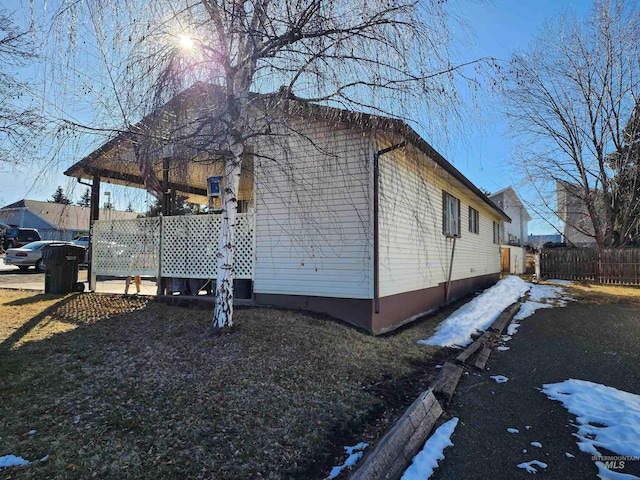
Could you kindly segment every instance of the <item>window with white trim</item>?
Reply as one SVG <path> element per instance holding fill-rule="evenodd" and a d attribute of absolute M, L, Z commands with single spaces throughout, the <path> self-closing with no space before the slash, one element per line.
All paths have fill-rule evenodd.
<path fill-rule="evenodd" d="M 477 234 L 479 234 L 479 214 L 478 210 L 474 209 L 473 207 L 469 206 L 469 232 Z"/>
<path fill-rule="evenodd" d="M 493 224 L 493 243 L 498 244 L 500 243 L 500 224 L 494 221 Z"/>
<path fill-rule="evenodd" d="M 443 190 L 443 234 L 448 237 L 461 237 L 460 220 L 460 200 L 447 192 Z"/>

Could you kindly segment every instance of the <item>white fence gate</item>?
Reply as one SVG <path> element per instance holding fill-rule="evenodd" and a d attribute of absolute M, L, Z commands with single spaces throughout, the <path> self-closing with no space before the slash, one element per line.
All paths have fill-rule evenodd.
<path fill-rule="evenodd" d="M 217 273 L 216 254 L 221 219 L 219 215 L 187 215 L 179 216 L 144 218 L 125 220 L 102 220 L 95 222 L 92 243 L 92 283 L 95 284 L 95 276 L 160 276 L 166 278 L 185 278 L 200 279 L 215 278 Z M 236 249 L 234 261 L 236 279 L 253 279 L 255 242 L 254 237 L 254 214 L 238 214 L 237 221 Z"/>

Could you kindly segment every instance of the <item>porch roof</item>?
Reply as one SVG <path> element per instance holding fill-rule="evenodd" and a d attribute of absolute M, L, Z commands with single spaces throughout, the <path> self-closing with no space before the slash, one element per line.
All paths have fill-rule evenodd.
<path fill-rule="evenodd" d="M 414 145 L 490 207 L 503 221 L 512 222 L 507 214 L 500 208 L 407 124 L 400 119 L 349 111 L 334 107 L 309 103 L 297 98 L 284 88 L 273 94 L 252 94 L 252 100 L 266 109 L 279 109 L 288 115 L 347 124 L 378 132 L 398 134 Z M 96 176 L 116 184 L 144 188 L 144 183 L 134 149 L 136 134 L 132 131 L 141 130 L 151 122 L 152 118 L 161 113 L 157 111 L 144 118 L 129 131 L 123 131 L 65 171 L 65 175 L 82 179 L 90 179 Z M 210 176 L 223 174 L 222 164 L 193 161 L 186 166 L 182 163 L 179 171 L 169 168 L 169 183 L 194 203 L 206 203 L 206 179 Z M 220 93 L 219 87 L 198 83 L 169 100 L 162 109 L 167 108 L 181 102 L 195 99 L 210 99 Z M 244 192 L 252 191 L 252 173 L 250 168 L 247 176 L 241 178 L 240 193 L 241 200 Z M 155 162 L 154 171 L 158 179 L 162 179 L 162 162 Z"/>

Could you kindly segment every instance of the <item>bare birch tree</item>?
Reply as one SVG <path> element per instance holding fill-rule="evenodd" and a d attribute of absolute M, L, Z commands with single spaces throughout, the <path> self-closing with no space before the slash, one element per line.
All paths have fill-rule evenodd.
<path fill-rule="evenodd" d="M 130 129 L 133 106 L 153 111 L 196 82 L 218 86 L 219 99 L 207 125 L 200 124 L 169 131 L 166 118 L 158 118 L 155 127 L 146 132 L 133 132 L 144 139 L 137 152 L 143 156 L 169 147 L 173 151 L 182 145 L 223 162 L 225 179 L 222 200 L 222 226 L 218 246 L 218 277 L 213 327 L 217 329 L 232 325 L 233 309 L 233 265 L 238 189 L 244 158 L 252 154 L 249 147 L 256 137 L 270 135 L 269 127 L 251 117 L 252 92 L 268 94 L 274 103 L 284 103 L 293 98 L 297 101 L 335 106 L 352 111 L 382 114 L 415 122 L 420 120 L 429 128 L 446 130 L 452 117 L 457 117 L 461 105 L 455 82 L 460 78 L 471 82 L 464 68 L 477 65 L 478 61 L 453 63 L 451 21 L 447 3 L 439 0 L 286 0 L 275 2 L 268 0 L 199 0 L 144 2 L 109 2 L 105 0 L 85 0 L 63 5 L 58 31 L 73 32 L 81 11 L 92 28 L 101 52 L 123 56 L 123 68 L 105 60 L 106 71 L 116 90 L 126 86 L 127 90 L 116 105 L 122 112 L 124 130 Z"/>
<path fill-rule="evenodd" d="M 599 247 L 616 245 L 621 235 L 615 231 L 615 211 L 630 213 L 631 204 L 622 196 L 616 194 L 619 185 L 625 183 L 626 167 L 620 164 L 614 167 L 609 160 L 611 153 L 622 151 L 625 144 L 624 127 L 631 115 L 640 91 L 640 13 L 635 2 L 622 0 L 596 0 L 588 20 L 581 20 L 569 14 L 547 24 L 528 51 L 517 52 L 512 57 L 505 90 L 513 132 L 524 139 L 520 154 L 525 174 L 541 193 L 541 201 L 548 206 L 548 213 L 559 215 L 569 226 L 594 239 Z M 584 210 L 572 212 L 550 202 L 557 181 L 561 185 L 574 185 L 566 191 L 570 209 Z"/>

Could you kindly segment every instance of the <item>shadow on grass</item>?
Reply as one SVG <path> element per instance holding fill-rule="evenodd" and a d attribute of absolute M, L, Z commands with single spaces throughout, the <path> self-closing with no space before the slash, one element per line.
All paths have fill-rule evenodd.
<path fill-rule="evenodd" d="M 11 306 L 22 306 L 34 304 L 38 303 L 42 301 L 50 300 L 58 297 L 62 299 L 65 297 L 61 295 L 57 295 L 47 294 L 42 293 L 20 299 L 18 299 L 8 302 L 7 302 L 2 305 Z"/>
<path fill-rule="evenodd" d="M 68 296 L 62 297 L 61 301 L 54 304 L 48 307 L 40 313 L 26 322 L 0 343 L 0 354 L 5 354 L 29 332 L 48 316 L 49 316 L 61 307 L 69 303 L 75 296 Z M 34 296 L 5 303 L 5 305 L 16 306 L 21 306 L 51 299 L 52 295 L 39 294 Z"/>
<path fill-rule="evenodd" d="M 222 480 L 241 478 L 324 478 L 332 466 L 341 463 L 345 445 L 364 439 L 372 444 L 429 383 L 434 363 L 442 363 L 446 350 L 417 345 L 415 340 L 428 336 L 441 318 L 433 316 L 395 334 L 376 338 L 338 322 L 319 319 L 299 311 L 251 308 L 238 310 L 233 335 L 202 335 L 210 323 L 211 311 L 170 307 L 159 302 L 122 297 L 84 294 L 64 298 L 30 320 L 0 346 L 0 365 L 5 371 L 7 402 L 0 402 L 0 450 L 20 452 L 27 459 L 42 458 L 54 444 L 59 446 L 51 461 L 25 467 L 23 478 L 90 478 L 97 472 L 101 478 L 215 478 Z M 80 326 L 7 351 L 46 317 Z M 23 435 L 33 429 L 39 431 L 36 436 Z M 86 446 L 91 445 L 92 455 L 86 455 Z"/>
<path fill-rule="evenodd" d="M 0 354 L 10 350 L 34 329 L 51 321 L 58 321 L 77 326 L 89 324 L 108 318 L 113 318 L 121 314 L 128 314 L 145 307 L 148 301 L 146 298 L 87 294 L 76 293 L 65 296 L 38 294 L 25 299 L 14 300 L 3 305 L 16 306 L 37 305 L 37 301 L 48 301 L 60 299 L 47 307 L 23 323 L 6 338 L 0 341 Z M 51 330 L 45 337 L 33 339 L 39 341 L 51 335 Z"/>

